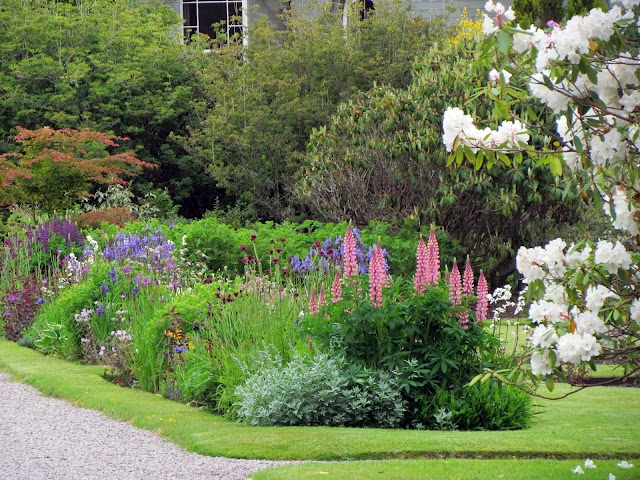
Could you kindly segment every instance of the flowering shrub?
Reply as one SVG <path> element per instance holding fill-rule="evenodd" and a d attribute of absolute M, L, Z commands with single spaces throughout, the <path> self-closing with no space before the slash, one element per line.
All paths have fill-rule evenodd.
<path fill-rule="evenodd" d="M 311 306 L 318 313 L 303 316 L 298 325 L 302 333 L 311 337 L 320 347 L 334 351 L 344 356 L 347 362 L 393 373 L 398 379 L 408 406 L 406 424 L 416 425 L 423 422 L 420 413 L 431 395 L 441 386 L 456 392 L 495 360 L 494 353 L 498 345 L 497 340 L 476 322 L 475 315 L 470 309 L 472 298 L 467 291 L 463 296 L 462 278 L 450 276 L 448 285 L 438 282 L 439 273 L 427 270 L 439 267 L 437 243 L 432 235 L 429 248 L 420 241 L 418 249 L 418 270 L 414 281 L 390 278 L 380 260 L 379 254 L 372 256 L 369 275 L 344 276 L 341 283 L 332 285 L 332 298 L 323 305 Z M 467 288 L 474 281 L 467 272 Z M 344 264 L 349 265 L 349 258 L 345 255 Z M 345 252 L 350 249 L 345 244 Z M 381 251 L 378 244 L 376 252 Z"/>
<path fill-rule="evenodd" d="M 536 326 L 531 336 L 529 371 L 534 379 L 544 378 L 552 389 L 554 375 L 563 376 L 564 365 L 596 369 L 596 360 L 609 359 L 624 365 L 627 374 L 640 369 L 640 279 L 637 268 L 640 252 L 638 247 L 640 192 L 638 155 L 640 130 L 637 110 L 640 105 L 638 48 L 636 29 L 639 2 L 628 0 L 605 11 L 597 8 L 582 16 L 574 16 L 563 26 L 551 21 L 549 29 L 512 27 L 489 16 L 485 16 L 485 31 L 490 37 L 485 41 L 483 62 L 489 63 L 506 54 L 510 61 L 507 71 L 528 80 L 528 90 L 556 116 L 555 131 L 548 132 L 531 112 L 517 109 L 523 93 L 508 86 L 506 78 L 502 78 L 497 87 L 489 86 L 483 92 L 492 98 L 505 119 L 498 129 L 476 127 L 474 118 L 455 108 L 448 109 L 443 120 L 444 138 L 448 148 L 455 151 L 450 160 L 460 164 L 465 156 L 479 169 L 485 161 L 490 166 L 497 161 L 519 165 L 525 155 L 547 165 L 556 176 L 566 172 L 584 179 L 584 189 L 595 206 L 603 208 L 611 221 L 610 238 L 572 243 L 557 238 L 544 247 L 522 248 L 518 251 L 517 266 L 533 298 L 528 314 Z M 534 137 L 548 139 L 544 144 L 532 146 L 528 141 Z"/>
<path fill-rule="evenodd" d="M 345 256 L 343 237 L 337 235 L 334 240 L 332 237 L 327 237 L 324 242 L 316 241 L 307 254 L 302 260 L 296 255 L 292 256 L 289 261 L 291 269 L 291 273 L 304 275 L 304 274 L 315 271 L 326 273 L 333 271 L 340 266 Z M 361 234 L 357 228 L 352 229 L 354 240 L 353 246 L 356 260 L 356 267 L 360 274 L 368 273 L 369 264 L 373 251 L 373 247 L 369 247 L 363 242 Z M 383 251 L 384 256 L 388 258 L 388 253 Z"/>

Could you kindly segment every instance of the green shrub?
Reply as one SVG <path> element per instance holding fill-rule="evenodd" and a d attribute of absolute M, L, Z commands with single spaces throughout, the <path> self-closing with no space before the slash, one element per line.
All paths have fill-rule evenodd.
<path fill-rule="evenodd" d="M 193 117 L 202 120 L 180 139 L 198 165 L 207 165 L 207 172 L 226 193 L 219 196 L 223 207 L 236 205 L 231 210 L 236 218 L 284 220 L 306 214 L 291 193 L 311 130 L 325 124 L 337 105 L 355 92 L 368 90 L 375 83 L 403 86 L 410 82 L 412 61 L 428 44 L 442 35 L 442 22 L 426 20 L 411 13 L 406 2 L 395 0 L 378 0 L 375 14 L 362 21 L 350 21 L 346 37 L 342 22 L 342 12 L 331 12 L 329 2 L 310 2 L 317 7 L 308 11 L 300 4 L 287 12 L 286 28 L 276 27 L 272 21 L 259 15 L 251 16 L 250 41 L 246 47 L 241 42 L 220 49 L 208 57 L 208 63 L 200 77 L 208 85 L 201 102 L 212 106 L 201 116 Z"/>
<path fill-rule="evenodd" d="M 443 385 L 448 385 L 452 388 L 460 388 L 491 363 L 499 341 L 474 321 L 474 315 L 469 311 L 470 321 L 468 328 L 461 328 L 457 313 L 467 310 L 466 306 L 459 307 L 451 305 L 447 286 L 430 286 L 422 294 L 415 294 L 412 284 L 403 279 L 397 280 L 383 291 L 383 305 L 377 308 L 369 301 L 367 277 L 358 277 L 357 283 L 343 286 L 343 300 L 321 308 L 319 314 L 304 316 L 299 325 L 301 333 L 308 335 L 323 348 L 333 350 L 344 355 L 347 361 L 390 372 L 396 376 L 408 403 L 407 423 L 415 423 L 419 415 L 421 399 L 432 394 Z"/>
<path fill-rule="evenodd" d="M 245 254 L 241 249 L 243 245 L 247 247 L 247 253 L 258 256 L 263 271 L 270 268 L 271 257 L 268 252 L 279 247 L 283 250 L 277 254 L 283 261 L 283 269 L 286 261 L 295 255 L 303 259 L 316 242 L 323 242 L 329 237 L 333 239 L 343 236 L 347 226 L 346 222 L 330 223 L 308 220 L 299 224 L 288 222 L 278 224 L 271 222 L 257 222 L 246 227 L 233 227 L 216 218 L 207 218 L 185 224 L 177 225 L 166 232 L 176 245 L 180 245 L 184 236 L 189 258 L 193 261 L 201 261 L 203 253 L 208 267 L 211 271 L 226 271 L 228 275 L 241 274 L 244 269 L 241 260 Z M 415 256 L 416 240 L 420 231 L 427 236 L 429 230 L 427 226 L 414 225 L 409 220 L 399 225 L 380 222 L 373 222 L 359 227 L 364 243 L 371 246 L 380 238 L 389 253 L 388 263 L 397 275 L 413 275 L 415 266 Z M 459 243 L 444 231 L 438 230 L 437 234 L 443 260 L 451 262 L 454 257 L 463 258 L 466 253 Z M 145 224 L 127 224 L 127 231 L 140 231 Z"/>
<path fill-rule="evenodd" d="M 457 429 L 462 430 L 512 430 L 530 427 L 532 416 L 532 401 L 530 396 L 525 392 L 515 387 L 500 384 L 496 382 L 485 382 L 462 388 L 449 389 L 445 386 L 439 388 L 434 395 L 422 399 L 422 410 L 420 414 L 420 422 L 425 428 L 449 430 Z"/>
<path fill-rule="evenodd" d="M 235 393 L 238 398 L 236 405 L 238 421 L 254 425 L 285 425 L 375 427 L 398 427 L 404 415 L 405 405 L 396 382 L 389 374 L 362 369 L 356 379 L 348 373 L 344 359 L 319 353 L 312 357 L 296 355 L 285 365 L 280 358 L 266 358 L 267 365 L 249 375 L 244 384 L 236 388 Z"/>

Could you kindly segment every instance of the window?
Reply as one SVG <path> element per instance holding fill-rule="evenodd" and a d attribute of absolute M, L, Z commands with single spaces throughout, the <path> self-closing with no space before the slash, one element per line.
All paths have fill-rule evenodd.
<path fill-rule="evenodd" d="M 214 39 L 219 31 L 224 31 L 229 42 L 235 36 L 242 36 L 243 32 L 243 26 L 246 22 L 245 11 L 242 0 L 182 0 L 182 14 L 184 21 L 184 35 L 187 40 L 195 32 L 206 34 Z"/>

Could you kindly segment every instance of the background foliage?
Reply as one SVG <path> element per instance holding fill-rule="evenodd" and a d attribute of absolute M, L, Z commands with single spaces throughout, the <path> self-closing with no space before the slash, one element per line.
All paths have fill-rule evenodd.
<path fill-rule="evenodd" d="M 447 155 L 441 140 L 441 116 L 450 98 L 461 98 L 470 109 L 487 118 L 492 119 L 493 106 L 488 97 L 476 97 L 475 92 L 489 71 L 474 64 L 477 44 L 474 34 L 470 39 L 460 35 L 453 41 L 445 41 L 431 48 L 415 65 L 413 82 L 406 90 L 381 86 L 341 104 L 328 126 L 317 129 L 312 133 L 304 174 L 299 185 L 298 194 L 313 207 L 314 215 L 329 221 L 352 217 L 356 223 L 365 223 L 373 219 L 411 218 L 417 222 L 438 224 L 473 254 L 473 263 L 485 267 L 491 285 L 501 284 L 514 269 L 512 258 L 518 247 L 553 234 L 558 225 L 575 221 L 580 208 L 577 195 L 543 168 L 530 161 L 513 168 L 498 163 L 490 170 L 476 171 L 471 167 L 452 169 L 446 167 Z M 547 121 L 543 110 L 523 94 L 520 98 L 523 109 L 529 106 L 539 112 L 539 121 Z"/>

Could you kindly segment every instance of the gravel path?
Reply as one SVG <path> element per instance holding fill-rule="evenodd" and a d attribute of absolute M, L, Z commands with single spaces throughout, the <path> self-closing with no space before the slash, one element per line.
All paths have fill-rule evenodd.
<path fill-rule="evenodd" d="M 270 461 L 229 459 L 218 457 L 209 457 L 191 453 L 164 440 L 148 431 L 136 428 L 130 424 L 113 420 L 96 411 L 75 407 L 64 401 L 43 396 L 34 388 L 25 384 L 12 382 L 7 374 L 0 372 L 0 480 L 26 479 L 30 480 L 131 479 L 208 479 L 241 480 L 257 470 L 287 463 Z"/>

